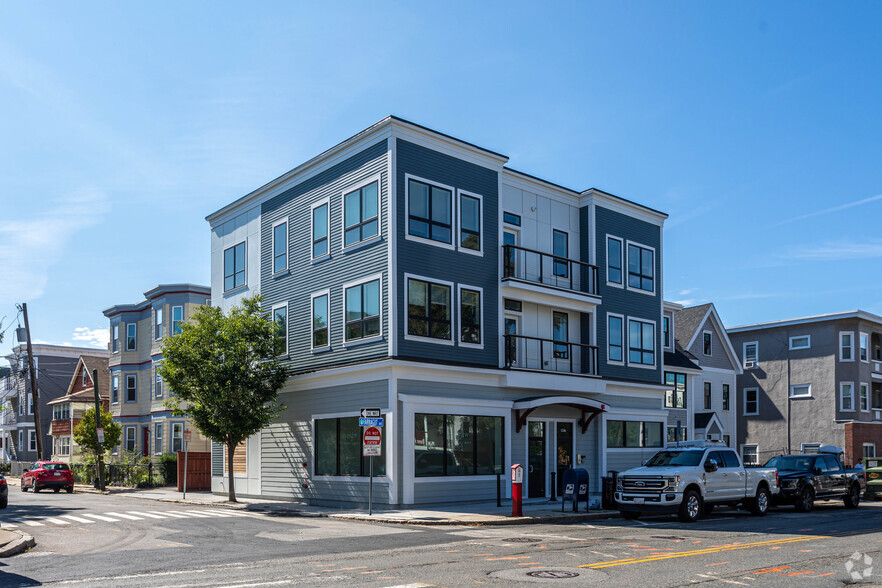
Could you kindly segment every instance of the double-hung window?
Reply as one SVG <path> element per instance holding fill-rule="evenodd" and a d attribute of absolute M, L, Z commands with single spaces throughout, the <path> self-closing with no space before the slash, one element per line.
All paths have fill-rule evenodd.
<path fill-rule="evenodd" d="M 182 451 L 183 447 L 183 423 L 177 422 L 172 424 L 172 431 L 171 448 L 172 452 Z"/>
<path fill-rule="evenodd" d="M 854 349 L 853 332 L 839 332 L 840 348 L 840 361 L 854 361 Z"/>
<path fill-rule="evenodd" d="M 119 351 L 120 333 L 120 329 L 119 324 L 116 324 L 111 327 L 112 351 L 113 353 L 117 353 Z"/>
<path fill-rule="evenodd" d="M 620 363 L 624 361 L 623 353 L 624 345 L 624 320 L 622 316 L 609 314 L 608 317 L 608 362 Z"/>
<path fill-rule="evenodd" d="M 312 259 L 319 259 L 329 254 L 329 202 L 325 200 L 313 205 L 311 213 Z"/>
<path fill-rule="evenodd" d="M 163 452 L 163 423 L 155 423 L 154 428 L 154 454 L 158 455 Z"/>
<path fill-rule="evenodd" d="M 459 247 L 468 251 L 481 252 L 482 248 L 481 226 L 482 212 L 482 200 L 480 196 L 474 195 L 460 191 L 459 193 L 460 199 L 459 216 L 460 214 L 459 231 Z"/>
<path fill-rule="evenodd" d="M 868 412 L 870 410 L 869 405 L 868 384 L 864 383 L 860 383 L 859 389 L 860 391 L 859 398 L 861 412 L 862 411 Z"/>
<path fill-rule="evenodd" d="M 607 281 L 612 284 L 623 285 L 623 280 L 622 271 L 623 267 L 622 256 L 623 251 L 622 246 L 622 239 L 615 237 L 607 236 Z"/>
<path fill-rule="evenodd" d="M 29 430 L 29 451 L 33 452 L 37 450 L 37 438 L 35 430 Z"/>
<path fill-rule="evenodd" d="M 686 402 L 686 374 L 681 373 L 665 372 L 665 381 L 666 385 L 669 389 L 666 391 L 665 402 L 665 408 L 678 408 L 682 409 L 687 407 Z"/>
<path fill-rule="evenodd" d="M 703 332 L 703 354 L 706 356 L 712 356 L 712 332 Z"/>
<path fill-rule="evenodd" d="M 345 320 L 345 342 L 368 338 L 379 335 L 381 330 L 380 311 L 380 278 L 344 288 Z"/>
<path fill-rule="evenodd" d="M 288 351 L 287 332 L 288 334 L 287 321 L 287 313 L 288 307 L 287 303 L 272 307 L 272 318 L 275 329 L 275 351 L 277 356 L 282 355 L 286 355 Z"/>
<path fill-rule="evenodd" d="M 224 291 L 229 291 L 246 284 L 246 244 L 244 241 L 224 250 Z"/>
<path fill-rule="evenodd" d="M 321 293 L 313 295 L 311 300 L 312 310 L 312 349 L 329 348 L 329 290 Z"/>
<path fill-rule="evenodd" d="M 628 323 L 629 335 L 628 339 L 629 355 L 629 364 L 652 366 L 655 362 L 654 338 L 655 324 L 635 319 L 629 319 Z"/>
<path fill-rule="evenodd" d="M 159 371 L 159 367 L 158 365 L 154 367 L 154 394 L 155 398 L 163 398 L 163 380 L 161 375 Z"/>
<path fill-rule="evenodd" d="M 452 189 L 431 184 L 408 177 L 408 235 L 439 242 L 445 244 L 452 244 Z"/>
<path fill-rule="evenodd" d="M 119 382 L 120 384 L 119 375 L 114 374 L 111 379 L 111 403 L 116 405 L 119 401 Z"/>
<path fill-rule="evenodd" d="M 628 243 L 627 251 L 628 253 L 628 288 L 649 292 L 654 292 L 654 252 L 652 249 L 632 243 Z"/>
<path fill-rule="evenodd" d="M 670 318 L 666 316 L 663 319 L 663 345 L 666 349 L 671 347 L 670 338 Z"/>
<path fill-rule="evenodd" d="M 426 280 L 408 277 L 407 282 L 408 311 L 407 334 L 411 336 L 452 341 L 451 317 L 452 313 L 451 297 L 452 285 L 448 283 L 440 283 L 430 282 Z"/>
<path fill-rule="evenodd" d="M 478 288 L 474 288 L 466 286 L 459 286 L 460 313 L 459 317 L 460 323 L 460 343 L 467 346 L 481 346 L 483 343 L 482 332 L 482 308 L 481 304 L 482 290 Z"/>
<path fill-rule="evenodd" d="M 841 382 L 840 387 L 840 410 L 849 412 L 854 411 L 854 386 L 852 382 Z"/>
<path fill-rule="evenodd" d="M 744 407 L 743 415 L 759 415 L 758 406 L 758 389 L 756 388 L 743 389 Z"/>
<path fill-rule="evenodd" d="M 722 410 L 727 411 L 730 409 L 730 388 L 729 384 L 722 384 Z"/>
<path fill-rule="evenodd" d="M 379 219 L 378 215 L 379 205 L 379 181 L 374 181 L 344 195 L 344 248 L 379 235 Z"/>
<path fill-rule="evenodd" d="M 743 367 L 746 369 L 753 368 L 757 365 L 758 359 L 758 342 L 748 342 L 743 344 Z"/>
<path fill-rule="evenodd" d="M 712 404 L 712 386 L 710 382 L 704 382 L 704 410 L 711 410 Z"/>
<path fill-rule="evenodd" d="M 125 450 L 128 452 L 134 452 L 136 449 L 136 436 L 137 428 L 133 426 L 130 426 L 125 428 Z"/>
<path fill-rule="evenodd" d="M 273 240 L 272 244 L 273 258 L 273 274 L 279 273 L 288 269 L 288 222 L 286 217 L 284 220 L 279 221 L 273 225 Z"/>
<path fill-rule="evenodd" d="M 157 340 L 161 339 L 163 335 L 163 320 L 164 320 L 162 307 L 157 307 L 159 308 L 154 309 L 154 329 L 155 327 L 154 339 Z"/>
<path fill-rule="evenodd" d="M 135 351 L 137 348 L 137 323 L 128 323 L 126 326 L 126 351 Z"/>
<path fill-rule="evenodd" d="M 130 403 L 137 402 L 137 376 L 131 374 L 126 376 L 126 391 L 125 402 Z"/>
<path fill-rule="evenodd" d="M 869 337 L 867 333 L 859 333 L 859 357 L 860 361 L 865 362 L 869 362 Z"/>
<path fill-rule="evenodd" d="M 183 322 L 183 306 L 172 306 L 172 333 L 176 335 L 182 332 L 181 326 Z"/>

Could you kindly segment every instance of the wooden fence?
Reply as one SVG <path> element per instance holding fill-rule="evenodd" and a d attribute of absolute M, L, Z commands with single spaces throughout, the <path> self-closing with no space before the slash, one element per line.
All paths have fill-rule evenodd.
<path fill-rule="evenodd" d="M 211 452 L 197 452 L 189 451 L 187 458 L 187 491 L 211 490 Z M 177 468 L 178 466 L 177 487 L 179 492 L 183 491 L 184 471 L 185 455 L 183 451 L 177 451 Z"/>

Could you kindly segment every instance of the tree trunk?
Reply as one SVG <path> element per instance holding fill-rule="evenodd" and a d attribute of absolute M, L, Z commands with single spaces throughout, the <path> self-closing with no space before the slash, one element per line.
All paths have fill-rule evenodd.
<path fill-rule="evenodd" d="M 233 460 L 234 453 L 236 445 L 232 442 L 228 440 L 227 445 L 227 458 L 228 480 L 228 488 L 229 486 L 228 499 L 231 502 L 237 502 L 235 491 L 234 483 Z"/>

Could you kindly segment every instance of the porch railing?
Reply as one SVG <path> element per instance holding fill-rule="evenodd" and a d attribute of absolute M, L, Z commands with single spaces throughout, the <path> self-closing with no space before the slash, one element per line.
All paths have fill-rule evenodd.
<path fill-rule="evenodd" d="M 560 257 L 550 254 L 514 245 L 503 245 L 503 279 L 512 278 L 592 295 L 598 295 L 598 270 L 597 266 L 579 261 Z"/>
<path fill-rule="evenodd" d="M 571 342 L 567 342 L 522 335 L 504 334 L 505 364 L 506 369 L 517 369 L 597 376 L 597 368 L 598 346 Z"/>

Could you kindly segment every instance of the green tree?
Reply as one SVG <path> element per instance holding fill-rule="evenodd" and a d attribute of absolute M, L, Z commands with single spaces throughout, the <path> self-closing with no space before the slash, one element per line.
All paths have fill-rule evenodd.
<path fill-rule="evenodd" d="M 74 440 L 80 447 L 96 456 L 117 445 L 120 439 L 122 431 L 121 425 L 113 420 L 112 414 L 101 409 L 100 421 L 104 434 L 104 443 L 99 443 L 96 431 L 96 424 L 95 407 L 90 407 L 85 412 L 73 432 Z"/>
<path fill-rule="evenodd" d="M 164 340 L 159 372 L 171 392 L 165 404 L 178 416 L 188 416 L 197 429 L 208 438 L 227 447 L 229 501 L 236 502 L 233 473 L 233 458 L 236 447 L 243 441 L 267 426 L 276 418 L 282 409 L 277 403 L 278 393 L 287 378 L 286 370 L 275 358 L 278 327 L 261 307 L 262 296 L 243 298 L 241 306 L 234 306 L 226 316 L 219 307 L 203 306 L 196 311 L 191 321 L 182 325 L 181 332 Z"/>

